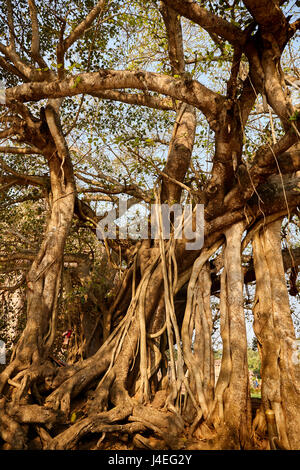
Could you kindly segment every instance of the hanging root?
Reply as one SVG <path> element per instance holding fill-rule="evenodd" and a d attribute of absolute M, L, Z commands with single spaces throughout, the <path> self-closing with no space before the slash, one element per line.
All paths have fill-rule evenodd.
<path fill-rule="evenodd" d="M 201 307 L 203 310 L 203 299 L 199 300 L 196 299 L 198 278 L 209 257 L 218 249 L 222 242 L 223 241 L 218 241 L 209 250 L 203 250 L 199 257 L 194 264 L 188 287 L 187 300 L 186 308 L 182 325 L 182 344 L 184 359 L 190 375 L 194 382 L 194 386 L 196 394 L 196 399 L 192 394 L 190 388 L 188 388 L 189 393 L 197 412 L 196 418 L 192 427 L 192 432 L 195 428 L 203 416 L 205 419 L 208 415 L 208 408 L 207 401 L 208 397 L 205 397 L 203 383 L 204 379 L 202 366 L 197 359 L 196 354 L 193 354 L 191 344 L 193 336 L 193 332 L 196 324 L 196 333 L 200 335 L 199 326 L 199 314 L 199 302 L 201 302 Z M 204 318 L 205 312 L 201 311 L 201 315 L 205 324 L 205 320 Z M 211 378 L 211 372 L 209 366 L 209 373 L 208 382 Z M 210 357 L 210 350 L 206 354 Z M 208 348 L 211 345 L 207 344 Z"/>
<path fill-rule="evenodd" d="M 287 448 L 286 439 L 291 440 L 287 423 L 281 420 L 282 413 L 292 413 L 292 404 L 285 405 L 284 401 L 295 383 L 296 369 L 290 367 L 288 374 L 281 370 L 281 363 L 291 360 L 286 339 L 277 329 L 281 325 L 288 331 L 287 316 L 283 322 L 273 292 L 282 292 L 279 275 L 271 271 L 271 259 L 270 242 L 258 230 L 253 241 L 254 260 L 257 282 L 255 312 L 255 326 L 263 360 L 263 408 L 258 411 L 253 423 L 252 436 L 250 426 L 250 405 L 245 318 L 243 307 L 243 274 L 241 262 L 241 241 L 245 224 L 239 223 L 225 231 L 226 243 L 221 239 L 211 247 L 203 249 L 193 266 L 188 286 L 186 306 L 180 331 L 180 316 L 175 308 L 174 296 L 177 291 L 179 282 L 174 237 L 165 243 L 161 235 L 153 255 L 134 288 L 130 304 L 125 314 L 94 356 L 57 370 L 47 362 L 31 364 L 25 369 L 9 366 L 1 377 L 3 383 L 9 385 L 6 395 L 10 401 L 0 403 L 1 438 L 12 448 L 25 448 L 28 444 L 28 427 L 35 432 L 44 449 L 77 449 L 92 436 L 91 445 L 98 449 L 106 449 L 112 435 L 124 436 L 130 448 L 156 449 L 209 448 L 230 449 L 249 448 L 250 437 L 258 448 Z M 221 275 L 220 306 L 220 324 L 223 350 L 220 374 L 215 385 L 212 343 L 211 281 L 209 259 L 223 243 L 224 266 Z M 270 407 L 274 414 L 277 434 L 266 440 L 268 425 L 264 412 Z M 148 292 L 158 292 L 154 301 Z"/>
<path fill-rule="evenodd" d="M 220 324 L 223 349 L 220 374 L 214 390 L 214 399 L 206 399 L 210 406 L 204 421 L 200 424 L 199 435 L 211 437 L 217 448 L 226 448 L 230 449 L 249 448 L 250 444 L 250 422 L 251 424 L 249 385 L 247 358 L 247 344 L 244 312 L 243 307 L 243 276 L 241 262 L 241 240 L 244 229 L 244 223 L 240 222 L 225 231 L 226 241 L 224 248 L 224 267 L 221 276 L 220 309 Z M 205 336 L 203 329 L 208 329 L 208 323 L 202 321 L 202 342 Z M 206 396 L 212 397 L 212 389 L 206 385 Z M 205 375 L 208 376 L 208 367 Z"/>

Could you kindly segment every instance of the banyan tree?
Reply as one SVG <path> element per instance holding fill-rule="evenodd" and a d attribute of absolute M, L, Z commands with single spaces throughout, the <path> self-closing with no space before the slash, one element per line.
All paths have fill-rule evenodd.
<path fill-rule="evenodd" d="M 11 319 L 21 319 L 0 374 L 0 448 L 5 449 L 109 449 L 114 441 L 123 449 L 300 449 L 300 366 L 297 336 L 300 190 L 299 101 L 300 76 L 297 67 L 298 2 L 277 0 L 196 0 L 73 1 L 1 0 L 0 76 L 1 80 L 0 180 L 1 242 L 0 250 L 1 340 L 5 340 L 8 307 Z M 252 325 L 260 356 L 261 401 L 254 410 L 248 368 L 248 327 Z M 147 236 L 124 236 L 120 206 L 125 199 L 128 207 L 143 213 Z M 179 237 L 176 209 L 191 207 L 189 220 L 181 216 L 182 229 Z M 216 334 L 222 351 L 220 371 L 216 377 L 215 358 Z M 156 235 L 151 237 L 150 216 L 156 210 Z M 115 236 L 111 237 L 104 220 L 115 226 Z M 166 237 L 163 224 L 167 215 L 171 227 Z M 192 245 L 201 232 L 202 243 Z M 203 215 L 200 226 L 196 217 Z"/>

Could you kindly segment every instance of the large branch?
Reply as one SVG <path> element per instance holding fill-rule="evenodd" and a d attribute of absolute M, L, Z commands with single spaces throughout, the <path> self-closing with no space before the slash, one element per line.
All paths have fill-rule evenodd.
<path fill-rule="evenodd" d="M 241 165 L 238 170 L 237 174 L 239 182 L 226 196 L 224 201 L 226 209 L 232 209 L 236 207 L 249 199 L 256 191 L 257 186 L 265 182 L 270 175 L 277 171 L 279 165 L 278 160 L 279 156 L 290 149 L 297 141 L 297 136 L 293 129 L 292 129 L 279 140 L 276 144 L 272 145 L 263 146 L 259 148 L 255 155 L 251 168 L 247 169 L 245 165 Z"/>
<path fill-rule="evenodd" d="M 169 147 L 168 157 L 163 171 L 167 177 L 162 177 L 162 182 L 161 201 L 164 202 L 168 201 L 170 204 L 180 201 L 180 196 L 183 188 L 171 180 L 182 183 L 184 182 L 185 176 L 190 164 L 192 152 L 194 144 L 195 135 L 195 131 L 197 123 L 195 110 L 194 108 L 183 103 L 179 109 L 177 114 Z"/>
<path fill-rule="evenodd" d="M 6 58 L 1 57 L 1 65 L 9 71 L 11 72 L 13 67 L 18 70 L 17 75 L 22 77 L 23 75 L 28 80 L 38 81 L 42 81 L 50 77 L 50 72 L 40 71 L 24 62 L 20 57 L 18 53 L 8 46 L 3 45 L 5 44 L 0 43 L 0 51 Z M 12 61 L 11 65 L 8 61 Z"/>
<path fill-rule="evenodd" d="M 182 190 L 181 186 L 169 180 L 171 178 L 177 182 L 183 183 L 187 171 L 189 167 L 194 143 L 196 125 L 197 123 L 195 109 L 185 103 L 181 103 L 177 110 L 176 118 L 169 146 L 169 150 L 166 164 L 163 170 L 167 177 L 162 177 L 161 201 L 170 203 L 179 202 Z M 172 68 L 172 73 L 178 75 L 184 74 L 185 70 L 185 64 L 182 31 L 180 17 L 177 12 L 168 6 L 161 2 L 160 10 L 165 24 L 168 40 L 168 47 L 170 63 Z"/>
<path fill-rule="evenodd" d="M 28 78 L 18 69 L 12 64 L 5 59 L 4 57 L 0 56 L 0 67 L 13 75 L 20 78 L 25 82 L 28 81 Z"/>
<path fill-rule="evenodd" d="M 83 93 L 88 94 L 94 94 L 99 91 L 125 88 L 152 91 L 167 95 L 177 100 L 183 101 L 196 107 L 201 110 L 208 120 L 212 127 L 214 127 L 217 116 L 225 101 L 224 97 L 207 88 L 198 81 L 187 78 L 176 78 L 152 72 L 139 71 L 99 70 L 98 72 L 84 73 L 69 77 L 59 81 L 28 83 L 17 86 L 6 90 L 6 105 L 16 101 L 26 102 L 31 101 L 38 101 L 45 98 L 54 98 L 79 95 Z"/>
<path fill-rule="evenodd" d="M 261 28 L 263 32 L 270 32 L 276 35 L 276 39 L 278 42 L 279 37 L 286 40 L 286 34 L 288 30 L 288 22 L 279 6 L 277 1 L 273 0 L 242 0 L 248 10 L 251 14 L 257 23 Z"/>
<path fill-rule="evenodd" d="M 40 36 L 38 19 L 37 12 L 37 8 L 34 0 L 28 0 L 29 9 L 31 21 L 32 34 L 31 45 L 31 56 L 40 66 L 42 68 L 46 69 L 47 65 L 45 61 L 41 56 L 40 51 Z"/>
<path fill-rule="evenodd" d="M 1 263 L 16 261 L 22 260 L 33 261 L 37 255 L 37 253 L 32 251 L 19 251 L 21 252 L 12 253 L 4 252 L 0 252 L 0 259 Z M 76 263 L 81 262 L 88 261 L 88 255 L 87 255 L 80 253 L 73 253 L 71 254 L 65 254 L 64 257 L 64 262 L 69 263 Z"/>
<path fill-rule="evenodd" d="M 173 70 L 173 74 L 180 74 L 184 72 L 185 68 L 182 31 L 180 17 L 173 9 L 165 5 L 161 1 L 161 8 L 160 8 L 167 32 L 169 57 L 171 65 Z"/>
<path fill-rule="evenodd" d="M 33 58 L 39 58 L 40 54 L 40 38 L 38 21 L 37 16 L 37 9 L 34 0 L 28 0 L 31 22 L 32 31 L 31 50 L 31 54 Z"/>
<path fill-rule="evenodd" d="M 0 153 L 19 154 L 25 155 L 38 154 L 43 154 L 41 150 L 35 147 L 17 147 L 1 146 L 0 149 Z"/>
<path fill-rule="evenodd" d="M 64 41 L 63 43 L 64 51 L 65 51 L 78 39 L 82 36 L 84 32 L 88 29 L 95 19 L 104 9 L 106 2 L 106 0 L 100 0 L 84 19 L 80 24 L 75 27 L 75 28 L 70 34 Z"/>
<path fill-rule="evenodd" d="M 127 93 L 115 90 L 103 90 L 95 93 L 91 93 L 92 96 L 102 99 L 118 101 L 134 105 L 144 106 L 155 109 L 166 110 L 174 110 L 174 103 L 171 99 L 138 93 Z"/>
<path fill-rule="evenodd" d="M 149 201 L 149 197 L 144 191 L 140 189 L 138 185 L 132 183 L 128 184 L 121 184 L 116 181 L 113 182 L 111 188 L 107 182 L 103 183 L 98 182 L 100 181 L 93 180 L 86 178 L 78 172 L 74 175 L 82 181 L 97 188 L 100 193 L 111 195 L 116 194 L 121 194 L 123 193 L 128 194 L 140 199 Z M 109 180 L 111 179 L 107 176 L 106 180 Z M 93 193 L 93 188 L 89 190 Z"/>
<path fill-rule="evenodd" d="M 49 180 L 48 177 L 23 174 L 15 171 L 15 170 L 8 165 L 0 158 L 0 165 L 3 170 L 10 174 L 15 178 L 10 179 L 14 181 L 15 181 L 16 184 L 27 185 L 41 186 L 45 186 L 47 185 Z M 0 176 L 0 183 L 4 181 L 7 185 L 9 183 L 9 176 L 8 178 L 4 175 L 5 176 Z M 5 181 L 5 179 L 8 179 L 8 181 Z"/>
<path fill-rule="evenodd" d="M 216 34 L 226 40 L 233 44 L 242 46 L 245 42 L 248 34 L 242 31 L 238 27 L 222 18 L 208 11 L 197 3 L 186 0 L 163 0 L 164 3 L 175 10 L 182 15 L 196 23 L 209 33 Z"/>
<path fill-rule="evenodd" d="M 296 30 L 296 24 L 290 25 L 283 13 L 277 0 L 244 0 L 245 5 L 259 26 L 258 31 L 255 36 L 255 40 L 249 41 L 245 50 L 249 60 L 253 82 L 259 91 L 266 99 L 277 115 L 281 120 L 285 130 L 289 129 L 289 118 L 295 113 L 290 99 L 286 90 L 285 79 L 280 63 L 281 56 L 285 46 Z M 256 41 L 255 49 L 252 48 Z M 259 80 L 255 79 L 260 76 Z"/>
<path fill-rule="evenodd" d="M 11 49 L 15 51 L 15 33 L 13 15 L 13 10 L 11 2 L 11 0 L 7 0 L 6 2 L 7 10 L 7 23 L 9 30 L 9 45 Z"/>

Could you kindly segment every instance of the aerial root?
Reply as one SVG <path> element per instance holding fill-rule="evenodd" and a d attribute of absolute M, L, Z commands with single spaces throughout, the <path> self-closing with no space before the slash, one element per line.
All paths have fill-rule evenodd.
<path fill-rule="evenodd" d="M 13 360 L 4 370 L 0 375 L 0 393 L 2 393 L 5 387 L 9 380 L 13 380 L 11 378 L 14 372 L 14 371 L 19 369 L 19 363 L 17 360 Z M 16 387 L 18 386 L 14 380 L 14 384 L 10 384 Z"/>
<path fill-rule="evenodd" d="M 26 430 L 15 420 L 7 414 L 5 407 L 6 403 L 6 399 L 2 398 L 0 401 L 0 434 L 1 438 L 5 441 L 7 449 L 21 450 L 26 448 Z"/>
<path fill-rule="evenodd" d="M 44 426 L 49 429 L 50 429 L 56 424 L 63 422 L 64 415 L 36 404 L 28 404 L 16 403 L 13 401 L 7 401 L 5 397 L 0 400 L 0 435 L 2 438 L 12 449 L 19 450 L 27 448 L 27 437 L 28 425 L 34 424 L 38 434 L 42 433 L 43 441 L 47 432 L 41 427 Z"/>
<path fill-rule="evenodd" d="M 131 400 L 128 395 L 126 401 L 120 403 L 110 410 L 96 413 L 94 412 L 76 422 L 71 426 L 52 439 L 49 439 L 49 435 L 45 435 L 44 429 L 40 427 L 38 432 L 43 442 L 43 447 L 50 450 L 59 449 L 74 449 L 82 438 L 89 434 L 102 434 L 97 443 L 96 448 L 101 448 L 105 439 L 107 434 L 112 433 L 128 434 L 133 436 L 132 442 L 135 447 L 142 448 L 160 449 L 167 448 L 183 448 L 184 444 L 184 439 L 180 437 L 183 429 L 179 424 L 177 416 L 165 410 L 161 412 L 149 405 L 142 405 L 132 398 Z M 148 430 L 152 432 L 157 437 L 145 437 L 141 435 Z"/>

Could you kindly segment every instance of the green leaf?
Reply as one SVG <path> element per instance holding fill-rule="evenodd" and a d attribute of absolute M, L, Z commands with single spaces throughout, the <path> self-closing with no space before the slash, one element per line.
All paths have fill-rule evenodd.
<path fill-rule="evenodd" d="M 299 111 L 296 110 L 293 115 L 292 114 L 289 118 L 289 121 L 296 121 L 298 120 L 300 115 Z"/>
<path fill-rule="evenodd" d="M 75 76 L 74 83 L 72 86 L 72 88 L 76 88 L 79 83 L 80 83 L 81 79 L 80 75 L 79 77 L 78 75 L 76 78 Z"/>

